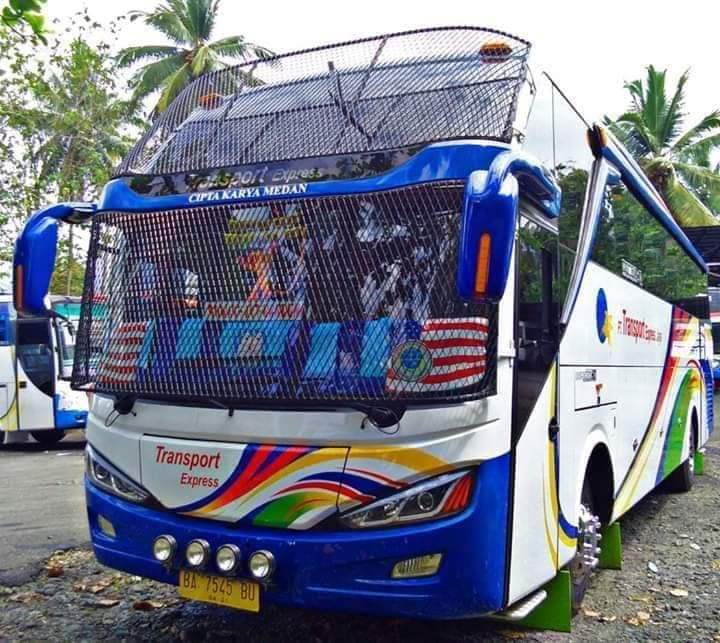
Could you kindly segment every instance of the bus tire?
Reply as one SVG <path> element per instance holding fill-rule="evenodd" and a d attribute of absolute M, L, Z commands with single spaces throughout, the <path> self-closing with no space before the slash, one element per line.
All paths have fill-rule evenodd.
<path fill-rule="evenodd" d="M 57 443 L 65 437 L 65 431 L 57 430 L 48 430 L 44 431 L 31 431 L 32 437 L 39 443 L 45 445 L 52 445 Z"/>
<path fill-rule="evenodd" d="M 578 613 L 589 585 L 592 574 L 598 563 L 597 557 L 601 524 L 596 512 L 595 502 L 589 477 L 586 475 L 582 490 L 578 524 L 577 551 L 575 556 L 568 566 L 571 576 L 571 587 L 572 593 L 571 600 L 573 616 Z"/>
<path fill-rule="evenodd" d="M 665 491 L 672 493 L 684 493 L 688 492 L 692 489 L 695 477 L 694 466 L 695 453 L 697 448 L 697 422 L 695 413 L 693 413 L 691 429 L 689 438 L 690 442 L 689 454 L 688 458 L 665 479 L 663 487 Z"/>

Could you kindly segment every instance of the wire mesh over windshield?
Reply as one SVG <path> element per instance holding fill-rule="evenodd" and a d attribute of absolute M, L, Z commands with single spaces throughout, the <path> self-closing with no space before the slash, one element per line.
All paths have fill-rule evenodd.
<path fill-rule="evenodd" d="M 518 92 L 525 78 L 529 43 L 500 32 L 476 28 L 442 28 L 377 37 L 250 62 L 205 75 L 190 84 L 154 123 L 121 164 L 115 175 L 146 174 L 169 174 L 239 165 L 345 153 L 376 151 L 462 137 L 481 137 L 510 142 Z"/>
<path fill-rule="evenodd" d="M 458 302 L 455 281 L 463 183 L 430 184 L 355 196 L 304 198 L 143 213 L 102 212 L 94 216 L 73 376 L 73 386 L 119 394 L 217 401 L 231 404 L 354 401 L 462 400 L 483 396 L 494 388 L 495 322 L 493 308 Z"/>

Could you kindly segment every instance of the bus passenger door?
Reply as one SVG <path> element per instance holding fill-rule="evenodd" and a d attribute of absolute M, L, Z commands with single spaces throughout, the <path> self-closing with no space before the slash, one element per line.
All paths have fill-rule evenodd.
<path fill-rule="evenodd" d="M 52 350 L 51 325 L 49 318 L 36 318 L 24 319 L 18 318 L 16 326 L 16 346 L 19 426 L 21 430 L 53 429 L 55 425 L 54 416 L 55 370 Z"/>

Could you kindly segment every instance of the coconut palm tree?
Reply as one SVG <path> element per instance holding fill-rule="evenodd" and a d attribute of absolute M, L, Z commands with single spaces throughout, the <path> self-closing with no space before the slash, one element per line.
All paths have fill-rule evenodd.
<path fill-rule="evenodd" d="M 688 72 L 682 74 L 670 99 L 666 92 L 666 70 L 657 70 L 650 64 L 645 80 L 635 80 L 625 85 L 631 96 L 630 109 L 615 120 L 604 119 L 609 128 L 628 148 L 638 160 L 664 199 L 680 226 L 712 225 L 720 223 L 720 212 L 711 210 L 720 202 L 720 174 L 711 164 L 712 153 L 720 147 L 720 110 L 715 110 L 703 118 L 694 126 L 684 131 L 685 114 L 683 110 Z"/>
<path fill-rule="evenodd" d="M 159 31 L 171 41 L 171 45 L 150 45 L 130 47 L 121 51 L 118 57 L 120 67 L 128 67 L 140 61 L 152 61 L 139 68 L 131 80 L 136 98 L 141 99 L 159 90 L 160 96 L 153 110 L 156 114 L 164 111 L 185 86 L 195 78 L 207 72 L 228 66 L 230 60 L 244 60 L 252 58 L 269 58 L 273 53 L 263 47 L 249 42 L 242 36 L 231 36 L 210 42 L 221 0 L 166 0 L 151 12 L 136 11 L 129 15 L 131 19 L 142 18 L 145 23 Z"/>

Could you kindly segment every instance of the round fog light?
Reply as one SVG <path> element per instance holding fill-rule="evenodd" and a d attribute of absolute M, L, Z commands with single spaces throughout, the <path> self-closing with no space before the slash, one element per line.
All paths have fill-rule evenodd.
<path fill-rule="evenodd" d="M 204 566 L 208 560 L 210 548 L 209 543 L 202 539 L 195 539 L 189 542 L 185 551 L 185 555 L 188 565 L 194 568 L 200 568 Z"/>
<path fill-rule="evenodd" d="M 161 535 L 156 538 L 153 543 L 153 555 L 156 560 L 160 562 L 167 562 L 171 559 L 175 552 L 177 545 L 175 538 L 170 535 Z"/>
<path fill-rule="evenodd" d="M 238 547 L 232 544 L 225 544 L 218 548 L 215 555 L 215 560 L 218 570 L 224 574 L 230 574 L 237 570 L 240 558 L 240 551 Z"/>
<path fill-rule="evenodd" d="M 248 564 L 251 575 L 258 580 L 263 580 L 268 578 L 273 572 L 275 568 L 275 560 L 273 554 L 266 550 L 255 551 L 250 557 Z"/>

